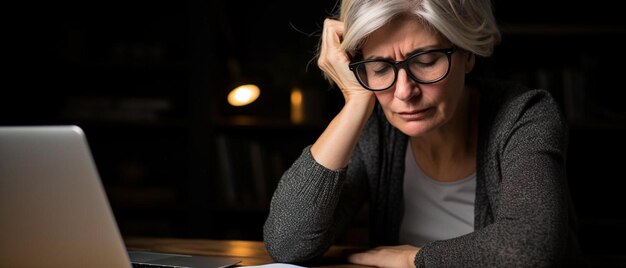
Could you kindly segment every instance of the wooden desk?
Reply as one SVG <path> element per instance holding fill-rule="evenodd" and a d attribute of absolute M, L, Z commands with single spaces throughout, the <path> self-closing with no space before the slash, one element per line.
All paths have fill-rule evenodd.
<path fill-rule="evenodd" d="M 226 256 L 238 258 L 242 260 L 239 266 L 245 266 L 267 264 L 273 262 L 267 252 L 263 243 L 258 241 L 226 240 L 190 239 L 166 238 L 126 237 L 124 240 L 128 250 L 162 252 L 168 253 L 189 254 L 212 256 Z M 357 250 L 359 248 L 343 246 L 333 246 L 320 260 L 313 263 L 307 267 L 364 267 L 362 266 L 347 263 L 344 258 L 346 252 Z"/>

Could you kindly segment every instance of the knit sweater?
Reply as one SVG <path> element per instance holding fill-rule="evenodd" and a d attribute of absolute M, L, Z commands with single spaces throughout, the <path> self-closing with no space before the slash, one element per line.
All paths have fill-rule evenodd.
<path fill-rule="evenodd" d="M 510 82 L 477 80 L 476 87 L 479 91 L 478 140 L 476 166 L 476 186 L 474 232 L 459 237 L 427 243 L 415 257 L 415 267 L 551 267 L 560 265 L 569 249 L 568 217 L 572 216 L 569 209 L 569 192 L 567 188 L 565 169 L 568 128 L 558 105 L 547 91 L 527 88 Z M 369 202 L 369 225 L 371 246 L 396 245 L 403 213 L 403 190 L 404 160 L 408 137 L 390 124 L 386 119 L 379 104 L 366 124 L 348 166 L 339 170 L 330 170 L 315 162 L 307 145 L 301 155 L 283 175 L 272 198 L 269 214 L 264 225 L 264 242 L 269 253 L 276 262 L 302 263 L 319 257 L 344 233 L 363 204 Z"/>

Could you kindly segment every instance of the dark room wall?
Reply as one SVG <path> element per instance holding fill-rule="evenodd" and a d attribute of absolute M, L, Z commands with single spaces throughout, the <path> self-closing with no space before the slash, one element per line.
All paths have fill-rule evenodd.
<path fill-rule="evenodd" d="M 113 1 L 62 1 L 11 3 L 5 11 L 8 15 L 3 27 L 4 82 L 0 94 L 0 125 L 76 124 L 84 128 L 122 231 L 126 235 L 259 239 L 270 196 L 280 175 L 307 144 L 311 144 L 343 102 L 339 93 L 326 82 L 312 59 L 324 19 L 334 9 L 335 1 L 145 1 Z M 584 250 L 591 255 L 623 257 L 626 249 L 621 242 L 626 239 L 626 221 L 620 184 L 625 177 L 620 169 L 626 149 L 626 113 L 624 102 L 623 68 L 626 27 L 620 9 L 611 1 L 602 0 L 584 4 L 580 1 L 532 1 L 515 2 L 496 0 L 495 14 L 502 27 L 503 38 L 492 59 L 480 63 L 479 70 L 487 75 L 516 80 L 533 87 L 546 88 L 557 98 L 570 122 L 570 148 L 568 154 L 568 181 L 579 217 L 581 242 Z M 226 94 L 238 80 L 259 83 L 263 91 L 259 100 L 248 107 L 234 108 L 226 104 Z M 294 87 L 301 88 L 307 97 L 309 119 L 297 125 L 290 121 L 289 94 Z"/>

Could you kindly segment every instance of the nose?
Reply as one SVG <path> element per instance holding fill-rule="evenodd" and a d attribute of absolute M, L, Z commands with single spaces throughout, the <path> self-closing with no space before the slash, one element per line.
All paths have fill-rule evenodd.
<path fill-rule="evenodd" d="M 396 81 L 394 94 L 395 98 L 405 101 L 409 100 L 418 95 L 421 94 L 421 90 L 418 84 L 409 77 L 405 69 L 400 69 L 398 72 L 398 76 Z"/>

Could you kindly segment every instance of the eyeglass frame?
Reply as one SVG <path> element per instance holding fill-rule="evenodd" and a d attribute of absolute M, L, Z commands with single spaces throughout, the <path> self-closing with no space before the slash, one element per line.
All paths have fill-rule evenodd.
<path fill-rule="evenodd" d="M 396 84 L 398 76 L 399 68 L 404 69 L 409 77 L 415 82 L 419 84 L 432 84 L 440 81 L 446 78 L 450 71 L 452 61 L 451 57 L 458 49 L 457 45 L 453 45 L 449 48 L 433 49 L 424 51 L 416 53 L 401 61 L 392 61 L 384 59 L 373 59 L 365 60 L 354 62 L 349 63 L 349 68 L 354 74 L 360 84 L 366 89 L 372 91 L 383 91 L 388 89 L 392 87 Z M 440 77 L 432 81 L 422 81 L 416 78 L 407 68 L 407 63 L 414 58 L 421 55 L 433 52 L 442 52 L 446 55 L 448 60 L 448 64 L 447 71 Z M 373 89 L 366 85 L 361 80 L 357 72 L 357 67 L 362 64 L 368 63 L 369 62 L 385 62 L 393 66 L 394 70 L 394 78 L 392 83 L 388 87 L 381 89 Z"/>

